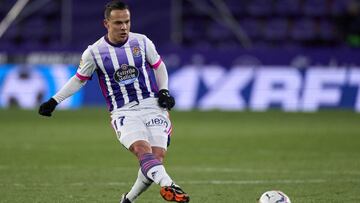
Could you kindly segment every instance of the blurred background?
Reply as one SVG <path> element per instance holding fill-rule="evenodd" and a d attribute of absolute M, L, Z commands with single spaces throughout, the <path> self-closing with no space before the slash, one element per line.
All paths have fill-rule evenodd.
<path fill-rule="evenodd" d="M 178 110 L 207 109 L 264 111 L 273 108 L 285 111 L 316 111 L 323 108 L 348 109 L 360 112 L 360 50 L 360 3 L 356 0 L 170 0 L 145 1 L 128 0 L 132 16 L 132 31 L 146 34 L 155 44 L 160 54 L 167 65 L 170 77 L 170 88 L 176 98 Z M 107 30 L 102 26 L 104 1 L 68 0 L 0 0 L 0 108 L 18 107 L 32 109 L 51 96 L 75 73 L 81 54 L 87 47 L 105 34 Z M 61 104 L 61 108 L 78 108 L 84 106 L 105 105 L 95 77 L 77 94 Z"/>
<path fill-rule="evenodd" d="M 174 128 L 171 144 L 166 160 L 167 170 L 191 196 L 193 202 L 254 202 L 264 192 L 270 190 L 281 190 L 290 196 L 292 201 L 305 203 L 360 202 L 360 129 L 359 125 L 360 99 L 360 0 L 125 0 L 130 6 L 132 18 L 132 31 L 147 35 L 153 42 L 168 68 L 170 93 L 176 98 L 175 110 L 171 111 Z M 48 119 L 37 115 L 36 111 L 41 102 L 48 100 L 75 74 L 83 51 L 106 33 L 103 23 L 103 9 L 107 1 L 91 0 L 0 0 L 0 202 L 44 202 L 69 203 L 116 202 L 132 185 L 137 173 L 138 163 L 133 156 L 120 146 L 114 133 L 107 123 L 109 119 L 96 75 L 76 94 L 62 102 L 59 107 L 67 110 L 54 112 L 55 119 Z M 158 193 L 158 187 L 153 186 L 139 198 L 139 202 L 162 202 Z"/>

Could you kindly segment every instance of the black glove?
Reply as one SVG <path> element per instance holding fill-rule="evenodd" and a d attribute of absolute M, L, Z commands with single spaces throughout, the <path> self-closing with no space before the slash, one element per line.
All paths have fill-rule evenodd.
<path fill-rule="evenodd" d="M 160 91 L 159 89 L 158 96 L 159 97 L 158 100 L 159 106 L 163 108 L 168 108 L 166 109 L 170 110 L 174 107 L 175 103 L 175 101 L 174 97 L 172 97 L 169 93 L 169 91 L 165 89 L 161 89 Z"/>
<path fill-rule="evenodd" d="M 49 99 L 49 100 L 45 102 L 40 105 L 38 113 L 41 115 L 50 117 L 52 113 L 55 109 L 57 105 L 58 104 L 56 100 L 52 98 Z"/>

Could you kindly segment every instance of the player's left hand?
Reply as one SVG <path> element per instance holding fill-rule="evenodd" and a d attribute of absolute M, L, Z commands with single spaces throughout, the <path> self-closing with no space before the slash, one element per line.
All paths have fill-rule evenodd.
<path fill-rule="evenodd" d="M 174 97 L 171 96 L 168 90 L 164 89 L 160 89 L 162 90 L 159 90 L 159 94 L 158 97 L 159 95 L 158 102 L 160 107 L 165 108 L 169 110 L 170 110 L 174 107 L 175 103 L 175 101 Z"/>

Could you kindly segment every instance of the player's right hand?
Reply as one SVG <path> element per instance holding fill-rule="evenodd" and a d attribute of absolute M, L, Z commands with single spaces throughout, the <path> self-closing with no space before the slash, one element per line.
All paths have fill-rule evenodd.
<path fill-rule="evenodd" d="M 49 100 L 45 102 L 40 105 L 38 113 L 43 116 L 47 116 L 50 117 L 52 113 L 55 109 L 57 105 L 58 104 L 56 100 L 52 98 L 49 99 Z"/>

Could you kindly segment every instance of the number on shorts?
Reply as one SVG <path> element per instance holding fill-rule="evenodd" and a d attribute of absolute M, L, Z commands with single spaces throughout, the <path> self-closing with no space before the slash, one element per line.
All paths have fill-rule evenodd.
<path fill-rule="evenodd" d="M 125 118 L 125 116 L 121 116 L 120 118 L 119 116 L 120 125 L 123 126 L 123 122 Z"/>

